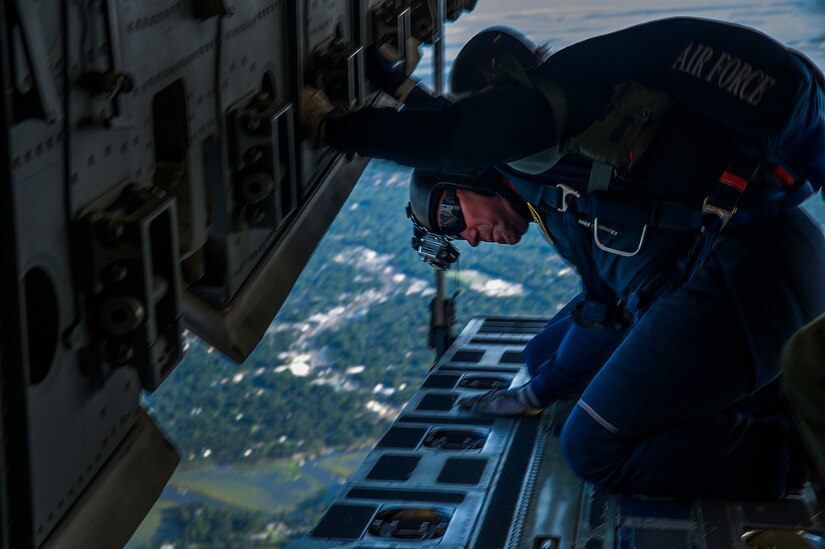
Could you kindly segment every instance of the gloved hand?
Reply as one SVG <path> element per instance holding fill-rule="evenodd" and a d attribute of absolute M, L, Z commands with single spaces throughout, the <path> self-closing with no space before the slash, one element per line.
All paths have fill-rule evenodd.
<path fill-rule="evenodd" d="M 459 406 L 480 415 L 507 416 L 532 416 L 541 413 L 544 407 L 533 392 L 530 382 L 518 387 L 507 389 L 495 389 L 483 394 L 463 398 L 458 401 Z"/>
<path fill-rule="evenodd" d="M 300 115 L 300 123 L 306 137 L 313 143 L 317 145 L 321 144 L 323 140 L 324 125 L 324 121 L 326 117 L 334 108 L 325 93 L 321 90 L 309 86 L 305 86 L 302 92 L 302 109 Z"/>
<path fill-rule="evenodd" d="M 420 43 L 416 38 L 410 38 L 407 42 L 407 59 L 400 58 L 396 49 L 390 44 L 373 45 L 368 48 L 366 65 L 367 77 L 374 86 L 402 102 L 413 88 L 417 85 L 417 81 L 408 77 L 416 67 L 421 57 L 418 47 Z"/>

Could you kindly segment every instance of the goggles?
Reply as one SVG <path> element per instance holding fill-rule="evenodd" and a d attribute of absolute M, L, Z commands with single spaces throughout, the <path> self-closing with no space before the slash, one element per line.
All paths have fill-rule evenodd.
<path fill-rule="evenodd" d="M 438 218 L 439 228 L 444 235 L 450 237 L 457 237 L 466 227 L 466 223 L 456 192 L 456 188 L 448 187 L 444 194 L 444 197 L 439 207 Z"/>

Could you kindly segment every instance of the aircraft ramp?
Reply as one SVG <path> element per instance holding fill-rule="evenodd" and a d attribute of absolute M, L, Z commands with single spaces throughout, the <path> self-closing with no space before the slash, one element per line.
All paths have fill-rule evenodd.
<path fill-rule="evenodd" d="M 825 548 L 821 502 L 810 486 L 777 502 L 654 498 L 617 494 L 578 479 L 562 460 L 557 435 L 573 402 L 558 402 L 539 416 L 527 418 L 478 417 L 456 406 L 459 398 L 495 387 L 517 385 L 529 379 L 520 354 L 525 345 L 545 324 L 541 318 L 474 318 L 432 370 L 421 387 L 342 490 L 311 533 L 293 544 L 291 548 L 350 548 L 531 549 L 740 549 L 775 548 L 814 549 Z"/>

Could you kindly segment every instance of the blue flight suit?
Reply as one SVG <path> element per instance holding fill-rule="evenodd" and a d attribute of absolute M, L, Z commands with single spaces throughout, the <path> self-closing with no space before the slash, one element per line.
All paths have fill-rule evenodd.
<path fill-rule="evenodd" d="M 672 274 L 694 241 L 699 227 L 689 221 L 734 154 L 745 154 L 763 160 L 749 204 L 768 204 L 785 191 L 768 167 L 779 164 L 818 190 L 825 181 L 825 129 L 821 75 L 807 62 L 765 36 L 744 28 L 699 19 L 675 18 L 641 25 L 565 47 L 527 75 L 536 86 L 515 85 L 487 90 L 452 104 L 412 109 L 365 109 L 327 119 L 326 141 L 341 150 L 388 159 L 420 168 L 467 171 L 496 166 L 538 211 L 544 226 L 562 256 L 573 262 L 582 278 L 583 294 L 562 310 L 524 351 L 535 393 L 546 402 L 583 392 L 561 432 L 561 445 L 568 463 L 583 478 L 615 489 L 647 494 L 770 498 L 784 495 L 790 428 L 785 417 L 744 414 L 750 398 L 777 378 L 779 350 L 791 334 L 825 310 L 825 239 L 811 219 L 797 207 L 744 209 L 720 235 L 703 265 L 687 282 L 637 306 L 637 297 Z M 518 163 L 556 147 L 564 138 L 581 133 L 607 108 L 615 85 L 631 80 L 665 91 L 678 101 L 677 112 L 635 167 L 611 180 L 609 191 L 587 192 L 590 162 L 576 155 L 543 170 L 524 172 Z M 567 100 L 566 120 L 560 125 L 557 111 L 540 90 L 543 79 L 561 87 Z M 581 196 L 562 203 L 543 200 L 537 190 L 547 185 L 574 189 Z M 634 315 L 629 325 L 613 321 L 610 305 L 629 305 Z M 589 318 L 599 320 L 612 326 L 588 329 Z"/>

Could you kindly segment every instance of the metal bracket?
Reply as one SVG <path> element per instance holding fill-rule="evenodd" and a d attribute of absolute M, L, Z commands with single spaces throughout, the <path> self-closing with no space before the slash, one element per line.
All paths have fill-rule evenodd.
<path fill-rule="evenodd" d="M 593 234 L 594 242 L 598 248 L 606 252 L 625 257 L 632 257 L 638 254 L 642 248 L 645 239 L 648 226 L 646 223 L 643 227 L 638 246 L 634 252 L 628 252 L 609 247 L 600 241 L 598 235 L 598 231 L 604 229 L 603 227 L 599 227 L 599 222 L 598 218 L 594 218 L 593 223 Z"/>
<path fill-rule="evenodd" d="M 364 103 L 363 85 L 361 85 L 361 78 L 365 75 L 364 58 L 364 49 L 337 37 L 329 40 L 316 49 L 313 56 L 313 63 L 318 75 L 317 86 L 321 88 L 334 103 L 341 104 L 345 107 L 354 107 Z"/>
<path fill-rule="evenodd" d="M 63 118 L 61 103 L 58 99 L 59 95 L 52 79 L 48 76 L 47 50 L 42 30 L 39 25 L 39 17 L 36 12 L 38 4 L 29 0 L 16 0 L 15 4 L 22 32 L 22 36 L 26 51 L 25 55 L 34 80 L 34 92 L 37 96 L 43 116 L 48 123 L 54 124 Z"/>
<path fill-rule="evenodd" d="M 411 28 L 413 36 L 422 42 L 429 44 L 433 44 L 441 40 L 441 27 L 439 19 L 441 15 L 439 12 L 437 0 L 412 0 L 411 5 L 412 13 Z"/>
<path fill-rule="evenodd" d="M 386 506 L 376 515 L 368 529 L 369 534 L 378 538 L 386 538 L 416 541 L 438 540 L 444 536 L 448 525 L 452 517 L 452 511 L 445 508 L 425 506 Z"/>
<path fill-rule="evenodd" d="M 270 98 L 268 94 L 258 92 L 249 95 L 234 105 L 228 113 L 231 145 L 230 162 L 235 175 L 235 223 L 238 228 L 259 227 L 277 228 L 295 211 L 298 202 L 294 112 L 292 103 Z"/>
<path fill-rule="evenodd" d="M 567 211 L 568 207 L 567 199 L 570 195 L 577 199 L 581 196 L 579 192 L 572 188 L 563 184 L 559 184 L 555 187 L 562 190 L 561 208 L 556 208 L 558 212 L 562 213 Z"/>
<path fill-rule="evenodd" d="M 392 43 L 400 59 L 405 59 L 407 54 L 406 48 L 408 40 L 411 36 L 411 10 L 409 6 L 404 6 L 395 0 L 385 0 L 380 4 L 374 7 L 372 11 L 372 43 L 377 44 Z"/>
<path fill-rule="evenodd" d="M 180 309 L 180 284 L 176 206 L 176 200 L 159 189 L 150 190 L 127 188 L 115 202 L 84 217 L 89 237 L 91 254 L 87 263 L 91 271 L 92 308 L 96 313 L 99 336 L 92 347 L 104 368 L 94 374 L 105 378 L 112 369 L 126 365 L 134 367 L 138 372 L 143 386 L 147 391 L 155 390 L 180 360 L 182 353 L 181 333 L 183 325 Z"/>
<path fill-rule="evenodd" d="M 721 219 L 722 223 L 720 230 L 725 227 L 733 216 L 737 213 L 738 209 L 735 207 L 731 210 L 724 209 L 709 203 L 709 197 L 706 197 L 702 206 L 702 213 L 716 215 Z"/>

